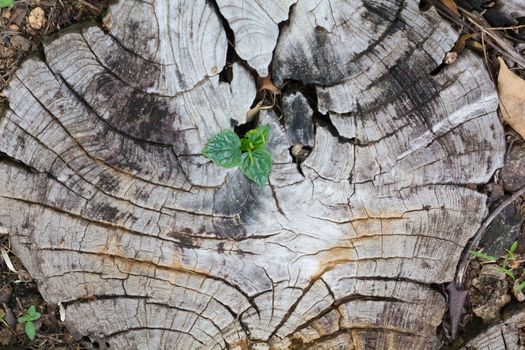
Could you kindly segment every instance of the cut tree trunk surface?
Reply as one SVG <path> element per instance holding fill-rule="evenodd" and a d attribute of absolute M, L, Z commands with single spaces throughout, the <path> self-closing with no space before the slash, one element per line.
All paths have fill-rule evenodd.
<path fill-rule="evenodd" d="M 495 350 L 504 349 L 506 350 L 523 349 L 523 344 L 525 344 L 525 335 L 524 331 L 525 325 L 525 310 L 521 308 L 504 315 L 502 321 L 489 327 L 480 334 L 472 339 L 463 347 L 459 350 Z"/>
<path fill-rule="evenodd" d="M 504 137 L 496 112 L 498 99 L 481 59 L 468 54 L 436 76 L 429 75 L 454 44 L 457 33 L 432 10 L 421 14 L 416 0 L 376 0 L 226 1 L 155 0 L 144 2 L 122 0 L 112 6 L 105 20 L 106 32 L 96 26 L 75 27 L 47 42 L 44 59 L 32 58 L 19 69 L 6 92 L 11 107 L 0 120 L 0 223 L 10 231 L 13 248 L 34 278 L 47 302 L 65 304 L 67 324 L 76 334 L 105 339 L 114 349 L 435 349 L 440 346 L 436 333 L 446 309 L 445 296 L 435 285 L 453 280 L 458 257 L 486 214 L 486 196 L 470 188 L 487 182 L 504 158 Z M 238 170 L 220 168 L 201 155 L 202 146 L 216 133 L 244 123 L 256 96 L 255 72 L 271 74 L 283 93 L 283 116 L 273 111 L 262 111 L 258 122 L 271 125 L 270 149 L 275 160 L 268 185 L 260 187 L 248 181 Z M 302 164 L 295 164 L 289 149 L 300 141 L 313 148 Z M 236 50 L 243 62 L 226 65 L 229 33 Z M 231 67 L 231 82 L 220 79 L 219 72 Z"/>

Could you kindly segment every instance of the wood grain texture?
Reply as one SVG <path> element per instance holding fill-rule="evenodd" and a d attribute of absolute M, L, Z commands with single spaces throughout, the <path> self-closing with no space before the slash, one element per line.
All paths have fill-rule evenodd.
<path fill-rule="evenodd" d="M 235 52 L 243 59 L 263 77 L 269 75 L 268 67 L 272 60 L 273 51 L 277 42 L 279 34 L 279 23 L 286 21 L 288 17 L 290 6 L 297 2 L 297 0 L 218 0 L 216 1 L 221 13 L 228 22 L 230 27 L 234 34 L 235 40 Z"/>
<path fill-rule="evenodd" d="M 519 0 L 508 0 L 501 4 L 501 6 L 505 13 L 506 13 L 513 16 L 514 18 L 519 17 L 525 15 L 525 7 L 521 1 Z"/>
<path fill-rule="evenodd" d="M 255 79 L 242 64 L 234 64 L 231 83 L 218 79 L 226 58 L 226 41 L 219 15 L 209 1 L 121 1 L 112 6 L 107 20 L 108 34 L 94 26 L 71 29 L 45 44 L 45 60 L 30 59 L 17 72 L 6 92 L 11 107 L 0 120 L 0 223 L 11 232 L 12 247 L 33 276 L 47 302 L 65 304 L 67 325 L 78 334 L 104 338 L 116 349 L 438 349 L 436 332 L 445 311 L 445 297 L 435 285 L 453 280 L 458 257 L 486 214 L 485 196 L 466 186 L 486 182 L 502 163 L 505 141 L 496 113 L 497 97 L 479 58 L 468 55 L 436 77 L 428 75 L 454 42 L 455 32 L 432 12 L 419 13 L 416 1 L 299 1 L 294 7 L 277 44 L 272 65 L 273 76 L 283 90 L 283 116 L 272 110 L 261 111 L 259 123 L 271 125 L 270 149 L 275 163 L 267 186 L 254 186 L 238 170 L 217 168 L 199 153 L 208 139 L 219 131 L 243 123 L 256 95 Z M 312 153 L 300 164 L 294 164 L 289 149 L 297 143 L 312 145 Z M 289 80 L 302 83 L 303 90 L 294 88 Z"/>
<path fill-rule="evenodd" d="M 460 350 L 514 350 L 523 349 L 525 346 L 525 336 L 523 332 L 525 325 L 525 309 L 521 306 L 519 306 L 512 311 L 504 314 L 502 320 L 488 327 L 475 337 L 467 342 Z"/>
<path fill-rule="evenodd" d="M 203 0 L 147 1 L 121 0 L 111 7 L 104 21 L 111 37 L 100 38 L 94 50 L 103 65 L 108 68 L 126 82 L 139 85 L 144 91 L 171 96 L 191 89 L 206 77 L 216 76 L 223 68 L 226 58 L 227 42 L 225 30 L 211 3 Z M 126 56 L 126 62 L 121 58 Z"/>

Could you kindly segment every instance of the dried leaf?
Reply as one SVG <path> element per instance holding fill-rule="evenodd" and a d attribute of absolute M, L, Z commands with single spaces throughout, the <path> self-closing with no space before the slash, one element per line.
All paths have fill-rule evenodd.
<path fill-rule="evenodd" d="M 468 41 L 466 44 L 468 47 L 481 53 L 483 53 L 486 49 L 482 44 L 476 41 Z"/>
<path fill-rule="evenodd" d="M 442 4 L 446 6 L 448 9 L 457 14 L 459 14 L 458 8 L 457 5 L 454 0 L 440 0 Z"/>
<path fill-rule="evenodd" d="M 65 321 L 66 314 L 65 313 L 65 308 L 64 306 L 60 301 L 58 305 L 59 307 L 60 320 L 63 322 Z"/>
<path fill-rule="evenodd" d="M 9 270 L 15 273 L 17 273 L 17 272 L 12 263 L 8 254 L 7 250 L 6 250 L 2 247 L 0 250 L 2 256 Z"/>
<path fill-rule="evenodd" d="M 249 122 L 253 121 L 253 120 L 258 113 L 263 109 L 263 102 L 265 101 L 259 101 L 257 104 L 246 113 L 246 121 Z"/>
<path fill-rule="evenodd" d="M 13 48 L 22 50 L 23 51 L 28 51 L 30 50 L 32 46 L 32 42 L 29 40 L 25 38 L 20 35 L 15 35 L 10 38 L 10 42 Z"/>
<path fill-rule="evenodd" d="M 474 38 L 476 35 L 477 37 L 477 33 L 473 33 L 471 34 L 464 34 L 460 36 L 455 45 L 453 49 L 454 52 L 460 53 L 464 50 L 467 40 Z"/>
<path fill-rule="evenodd" d="M 521 137 L 525 139 L 525 81 L 508 69 L 508 68 L 503 59 L 499 56 L 500 68 L 498 78 L 498 87 L 500 102 L 500 109 L 503 120 L 511 126 Z"/>
<path fill-rule="evenodd" d="M 269 92 L 273 94 L 277 94 L 280 92 L 279 88 L 274 85 L 272 80 L 270 76 L 266 76 L 266 77 L 258 79 L 258 91 L 260 91 L 264 90 Z"/>

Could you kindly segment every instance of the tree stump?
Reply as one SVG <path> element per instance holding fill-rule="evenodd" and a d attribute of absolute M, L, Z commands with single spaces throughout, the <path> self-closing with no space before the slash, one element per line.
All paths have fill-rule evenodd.
<path fill-rule="evenodd" d="M 492 325 L 473 338 L 469 340 L 467 344 L 459 350 L 480 350 L 503 349 L 523 349 L 523 345 L 525 344 L 525 335 L 524 331 L 525 325 L 525 311 L 522 307 L 521 309 L 514 310 L 505 314 L 500 322 Z"/>
<path fill-rule="evenodd" d="M 19 69 L 6 92 L 10 105 L 0 122 L 0 223 L 10 231 L 13 248 L 37 282 L 46 302 L 64 304 L 67 324 L 78 336 L 102 337 L 115 349 L 438 349 L 436 331 L 446 309 L 445 297 L 437 284 L 452 281 L 459 256 L 486 214 L 485 195 L 476 191 L 502 165 L 505 139 L 496 113 L 498 98 L 480 59 L 468 53 L 436 76 L 429 75 L 453 46 L 457 33 L 432 10 L 421 14 L 415 0 L 331 0 L 201 1 L 167 0 L 137 1 L 121 0 L 110 8 L 102 29 L 94 25 L 72 28 L 45 43 L 44 57 L 30 59 Z M 202 146 L 216 133 L 246 122 L 246 114 L 256 99 L 256 75 L 270 73 L 283 95 L 283 108 L 261 112 L 258 123 L 271 125 L 270 149 L 275 163 L 267 186 L 250 183 L 238 170 L 220 168 L 201 155 Z M 291 146 L 310 143 L 311 153 L 301 162 L 290 155 Z M 227 66 L 228 35 L 241 60 Z M 219 76 L 224 69 L 231 69 L 231 82 Z"/>

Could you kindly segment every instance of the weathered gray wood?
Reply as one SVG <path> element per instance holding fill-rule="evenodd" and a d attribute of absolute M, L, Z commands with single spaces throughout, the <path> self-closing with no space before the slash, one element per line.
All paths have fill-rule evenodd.
<path fill-rule="evenodd" d="M 525 335 L 522 330 L 525 326 L 525 309 L 522 307 L 514 310 L 504 315 L 503 320 L 489 327 L 474 338 L 468 341 L 461 349 L 466 350 L 519 350 L 525 348 Z"/>
<path fill-rule="evenodd" d="M 278 38 L 279 32 L 278 25 L 288 19 L 289 7 L 298 0 L 257 0 L 253 1 L 241 0 L 216 0 L 221 13 L 227 20 L 235 36 L 235 49 L 238 55 L 243 59 L 263 77 L 268 75 L 268 67 L 272 60 L 272 55 Z"/>
<path fill-rule="evenodd" d="M 122 0 L 111 7 L 104 21 L 111 37 L 101 37 L 97 43 L 98 57 L 103 66 L 107 66 L 128 84 L 147 92 L 171 96 L 191 89 L 206 77 L 215 76 L 222 70 L 226 60 L 227 41 L 225 30 L 221 23 L 210 2 L 189 0 L 165 1 L 144 1 Z M 114 45 L 113 40 L 117 40 L 120 45 Z M 132 54 L 123 52 L 128 49 Z"/>
<path fill-rule="evenodd" d="M 513 15 L 513 17 L 517 17 L 522 16 L 525 14 L 525 7 L 523 4 L 520 0 L 508 0 L 504 2 L 501 5 L 503 9 L 506 14 Z"/>
<path fill-rule="evenodd" d="M 314 112 L 311 107 L 306 97 L 299 91 L 286 91 L 282 98 L 282 113 L 287 117 L 282 119 L 286 132 L 292 145 L 298 145 L 313 146 L 315 133 L 314 129 L 313 116 Z"/>
<path fill-rule="evenodd" d="M 217 11 L 206 1 L 160 0 L 140 2 L 122 0 L 113 6 L 106 20 L 109 35 L 95 27 L 73 29 L 45 45 L 45 61 L 29 59 L 17 73 L 6 92 L 11 107 L 0 120 L 0 151 L 4 153 L 0 168 L 0 223 L 11 232 L 13 248 L 38 283 L 45 300 L 66 305 L 66 323 L 79 334 L 106 338 L 114 349 L 287 349 L 292 348 L 437 349 L 436 331 L 445 311 L 445 298 L 431 285 L 452 281 L 459 254 L 486 214 L 485 196 L 466 187 L 487 181 L 503 160 L 504 140 L 496 112 L 497 97 L 479 58 L 468 55 L 436 77 L 428 75 L 454 43 L 455 32 L 433 12 L 419 13 L 416 1 L 298 1 L 274 51 L 273 76 L 286 97 L 290 78 L 314 89 L 318 99 L 308 107 L 316 114 L 312 152 L 298 170 L 290 154 L 293 124 L 269 110 L 261 113 L 259 122 L 272 125 L 270 147 L 275 161 L 268 186 L 253 186 L 238 170 L 217 168 L 199 153 L 205 143 L 214 133 L 244 122 L 257 92 L 253 76 L 241 64 L 234 64 L 231 83 L 218 81 L 226 57 L 226 38 Z M 225 7 L 252 8 L 255 2 L 218 2 L 220 10 L 233 28 L 240 11 L 228 16 Z M 247 32 L 245 40 L 258 43 L 258 32 Z M 263 42 L 264 53 L 273 52 L 273 43 Z"/>

